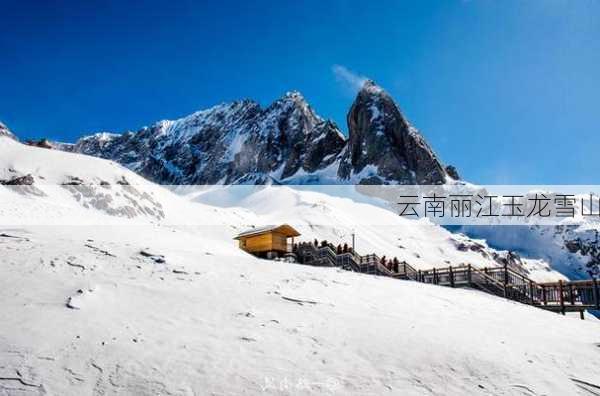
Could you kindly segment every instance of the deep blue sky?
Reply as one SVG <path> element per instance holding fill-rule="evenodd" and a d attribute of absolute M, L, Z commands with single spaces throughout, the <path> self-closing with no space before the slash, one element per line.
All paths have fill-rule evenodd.
<path fill-rule="evenodd" d="M 462 0 L 365 2 L 361 1 L 200 1 L 102 1 L 0 1 L 2 24 L 0 39 L 0 119 L 22 138 L 41 137 L 71 141 L 88 132 L 133 130 L 161 119 L 173 119 L 223 101 L 251 97 L 266 105 L 292 88 L 301 91 L 321 116 L 333 119 L 346 131 L 345 115 L 353 99 L 352 87 L 334 74 L 333 65 L 340 65 L 357 74 L 370 77 L 388 90 L 446 163 L 455 164 L 465 178 L 478 183 L 565 184 L 600 183 L 600 0 Z"/>

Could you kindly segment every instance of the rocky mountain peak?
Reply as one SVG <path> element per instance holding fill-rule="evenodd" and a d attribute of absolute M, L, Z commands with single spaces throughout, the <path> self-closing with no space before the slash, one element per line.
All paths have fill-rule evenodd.
<path fill-rule="evenodd" d="M 265 111 L 267 118 L 274 118 L 279 119 L 286 118 L 289 124 L 299 124 L 300 128 L 304 134 L 308 134 L 313 127 L 322 120 L 314 111 L 300 92 L 296 91 L 290 91 L 285 94 L 268 107 Z"/>
<path fill-rule="evenodd" d="M 16 136 L 12 133 L 4 123 L 0 122 L 0 136 L 6 136 L 11 138 L 17 140 Z"/>
<path fill-rule="evenodd" d="M 446 182 L 446 172 L 440 161 L 421 135 L 406 119 L 390 95 L 369 79 L 364 84 L 351 107 L 347 117 L 349 133 L 349 140 L 337 174 L 341 179 L 368 184 L 441 184 Z"/>
<path fill-rule="evenodd" d="M 306 102 L 305 98 L 303 96 L 300 92 L 296 90 L 291 90 L 293 91 L 289 91 L 284 94 L 283 98 L 288 98 L 293 100 Z"/>
<path fill-rule="evenodd" d="M 386 93 L 380 86 L 375 83 L 375 81 L 368 79 L 363 84 L 359 92 L 359 94 L 367 95 L 386 94 Z"/>
<path fill-rule="evenodd" d="M 447 172 L 420 134 L 408 122 L 387 92 L 369 79 L 359 92 L 348 114 L 349 139 L 345 137 L 334 122 L 321 118 L 298 90 L 287 92 L 264 109 L 256 101 L 246 100 L 223 103 L 176 120 L 164 120 L 138 130 L 119 135 L 104 132 L 83 138 L 73 145 L 62 145 L 55 148 L 111 159 L 158 183 L 170 184 L 261 184 L 270 182 L 283 183 L 339 183 L 440 184 L 446 182 Z"/>

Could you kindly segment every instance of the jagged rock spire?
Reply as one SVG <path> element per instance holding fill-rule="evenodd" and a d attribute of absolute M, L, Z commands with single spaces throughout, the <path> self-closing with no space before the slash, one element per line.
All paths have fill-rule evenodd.
<path fill-rule="evenodd" d="M 405 184 L 443 184 L 446 180 L 446 172 L 435 154 L 417 130 L 411 126 L 388 93 L 372 81 L 368 79 L 359 92 L 347 116 L 349 135 L 348 143 L 337 174 L 341 179 L 368 184 L 396 183 Z"/>

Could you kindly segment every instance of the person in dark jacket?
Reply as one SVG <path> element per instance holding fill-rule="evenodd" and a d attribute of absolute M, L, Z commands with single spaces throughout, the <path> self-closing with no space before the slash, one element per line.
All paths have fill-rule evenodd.
<path fill-rule="evenodd" d="M 398 273 L 399 271 L 399 261 L 396 256 L 395 258 L 394 256 L 393 261 L 393 268 L 394 272 Z"/>

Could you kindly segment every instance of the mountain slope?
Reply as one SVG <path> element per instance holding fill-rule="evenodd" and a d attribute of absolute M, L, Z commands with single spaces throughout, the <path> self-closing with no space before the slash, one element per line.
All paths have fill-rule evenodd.
<path fill-rule="evenodd" d="M 187 195 L 192 200 L 235 210 L 242 207 L 256 215 L 261 224 L 292 224 L 302 235 L 300 240 L 311 241 L 315 239 L 328 241 L 336 245 L 351 244 L 354 233 L 355 247 L 360 254 L 376 254 L 389 259 L 396 257 L 417 269 L 444 268 L 469 264 L 476 268 L 495 267 L 505 264 L 539 282 L 552 281 L 565 278 L 555 271 L 544 260 L 525 259 L 510 251 L 501 251 L 490 248 L 484 240 L 471 239 L 461 234 L 454 234 L 426 219 L 416 221 L 404 218 L 387 209 L 371 204 L 371 200 L 352 190 L 354 186 L 332 187 L 338 195 L 327 194 L 329 189 L 271 185 L 263 187 L 245 186 L 231 186 L 214 188 L 207 192 Z"/>
<path fill-rule="evenodd" d="M 196 244 L 200 237 L 149 226 L 133 228 L 80 227 L 34 227 L 9 231 L 11 238 L 0 237 L 0 322 L 0 395 L 60 394 L 65 396 L 87 394 L 183 395 L 196 394 L 347 394 L 459 395 L 470 394 L 551 394 L 588 395 L 575 380 L 598 384 L 600 368 L 597 346 L 598 323 L 561 316 L 473 291 L 452 289 L 325 269 L 257 260 L 251 257 L 231 256 L 219 247 Z M 161 264 L 139 253 L 148 248 L 166 261 Z"/>
<path fill-rule="evenodd" d="M 148 181 L 116 163 L 92 157 L 24 145 L 6 137 L 0 137 L 0 197 L 3 203 L 0 207 L 0 219 L 3 226 L 42 225 L 84 225 L 147 224 L 210 225 L 229 226 L 240 221 L 237 213 L 199 204 L 193 204 L 162 187 Z"/>
<path fill-rule="evenodd" d="M 324 239 L 336 244 L 351 243 L 351 233 L 355 230 L 358 251 L 363 254 L 373 253 L 390 258 L 396 256 L 416 268 L 425 269 L 470 264 L 476 267 L 491 267 L 501 265 L 506 261 L 514 269 L 525 272 L 535 280 L 554 280 L 561 277 L 544 262 L 536 260 L 524 260 L 508 252 L 491 250 L 484 241 L 472 240 L 460 235 L 454 235 L 442 228 L 427 221 L 414 222 L 403 218 L 388 210 L 347 198 L 336 197 L 323 193 L 298 190 L 283 186 L 262 187 L 246 186 L 222 186 L 200 195 L 176 194 L 143 178 L 115 163 L 92 157 L 24 145 L 10 139 L 0 138 L 0 184 L 14 184 L 0 189 L 0 196 L 5 204 L 0 209 L 2 224 L 17 227 L 25 225 L 83 225 L 150 224 L 172 228 L 188 227 L 209 232 L 211 239 L 217 238 L 230 249 L 233 236 L 245 228 L 269 224 L 289 223 L 301 231 L 303 240 Z"/>

